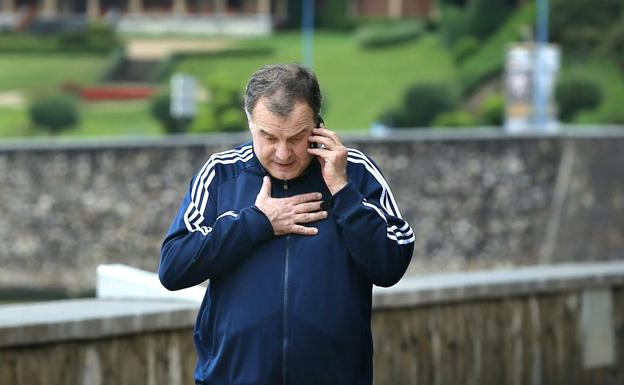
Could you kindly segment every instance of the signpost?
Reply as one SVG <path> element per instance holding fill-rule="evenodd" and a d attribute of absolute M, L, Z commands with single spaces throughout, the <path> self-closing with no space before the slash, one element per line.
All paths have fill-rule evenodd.
<path fill-rule="evenodd" d="M 177 121 L 177 132 L 184 132 L 187 126 L 192 120 L 196 114 L 196 100 L 197 82 L 194 77 L 180 73 L 172 75 L 171 80 L 170 114 Z"/>
<path fill-rule="evenodd" d="M 556 132 L 558 124 L 553 94 L 554 85 L 558 76 L 560 65 L 560 51 L 555 45 L 538 45 L 527 43 L 514 45 L 508 49 L 506 60 L 506 69 L 505 80 L 506 96 L 505 131 L 510 133 L 529 132 Z"/>

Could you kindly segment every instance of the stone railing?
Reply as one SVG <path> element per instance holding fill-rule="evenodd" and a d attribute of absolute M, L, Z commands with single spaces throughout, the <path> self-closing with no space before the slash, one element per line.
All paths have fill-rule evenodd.
<path fill-rule="evenodd" d="M 345 143 L 370 155 L 382 169 L 403 214 L 416 233 L 415 251 L 409 274 L 520 265 L 612 260 L 620 258 L 624 245 L 624 130 L 615 128 L 602 132 L 589 130 L 546 136 L 509 136 L 493 131 L 410 131 L 383 138 L 344 136 Z M 156 271 L 160 245 L 193 175 L 213 152 L 227 149 L 248 139 L 248 135 L 181 137 L 118 141 L 80 141 L 0 142 L 0 281 L 4 290 L 24 288 L 55 289 L 71 294 L 93 290 L 95 267 L 101 264 L 121 263 L 151 271 Z"/>
<path fill-rule="evenodd" d="M 624 278 L 624 262 L 557 265 L 434 275 L 406 278 L 390 289 L 375 288 L 373 301 L 374 381 L 375 385 L 420 384 L 551 384 L 622 384 L 624 379 Z M 118 385 L 151 384 L 176 385 L 193 383 L 192 377 L 195 355 L 192 343 L 192 328 L 198 305 L 196 301 L 105 299 L 83 299 L 30 304 L 0 306 L 0 379 L 2 384 L 57 385 L 111 384 Z"/>

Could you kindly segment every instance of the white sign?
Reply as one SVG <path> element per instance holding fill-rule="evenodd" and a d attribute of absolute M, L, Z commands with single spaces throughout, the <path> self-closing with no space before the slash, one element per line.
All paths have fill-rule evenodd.
<path fill-rule="evenodd" d="M 559 49 L 552 45 L 544 46 L 539 50 L 532 44 L 518 44 L 513 46 L 508 50 L 506 60 L 506 98 L 505 131 L 514 133 L 536 131 L 536 112 L 534 106 L 536 91 L 540 90 L 546 113 L 545 131 L 555 131 L 558 125 L 556 117 L 556 110 L 553 98 L 554 85 L 558 76 L 560 65 L 560 56 Z M 539 67 L 539 73 L 534 71 Z"/>
<path fill-rule="evenodd" d="M 171 91 L 170 114 L 175 118 L 191 118 L 195 116 L 196 112 L 196 98 L 197 82 L 194 77 L 182 74 L 176 74 L 171 77 Z"/>

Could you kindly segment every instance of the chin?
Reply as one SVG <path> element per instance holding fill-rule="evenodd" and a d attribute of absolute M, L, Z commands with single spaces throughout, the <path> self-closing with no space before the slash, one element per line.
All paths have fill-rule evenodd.
<path fill-rule="evenodd" d="M 273 167 L 273 168 L 269 170 L 269 172 L 274 178 L 282 180 L 288 180 L 293 179 L 299 176 L 302 172 L 302 170 L 298 167 L 286 170 L 282 169 L 279 168 L 281 167 Z"/>
<path fill-rule="evenodd" d="M 295 178 L 300 175 L 300 173 L 292 172 L 287 172 L 273 171 L 275 172 L 271 172 L 271 174 L 274 178 L 282 180 L 290 180 Z"/>

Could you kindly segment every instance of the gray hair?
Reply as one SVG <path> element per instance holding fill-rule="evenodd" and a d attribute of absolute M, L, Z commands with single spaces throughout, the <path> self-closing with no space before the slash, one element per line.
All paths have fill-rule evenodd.
<path fill-rule="evenodd" d="M 244 106 L 248 119 L 251 120 L 251 115 L 258 100 L 264 97 L 268 98 L 267 107 L 272 113 L 282 116 L 288 116 L 292 110 L 296 101 L 304 101 L 311 107 L 315 116 L 319 114 L 322 98 L 317 78 L 311 70 L 298 64 L 276 64 L 263 66 L 251 76 L 246 87 Z"/>

